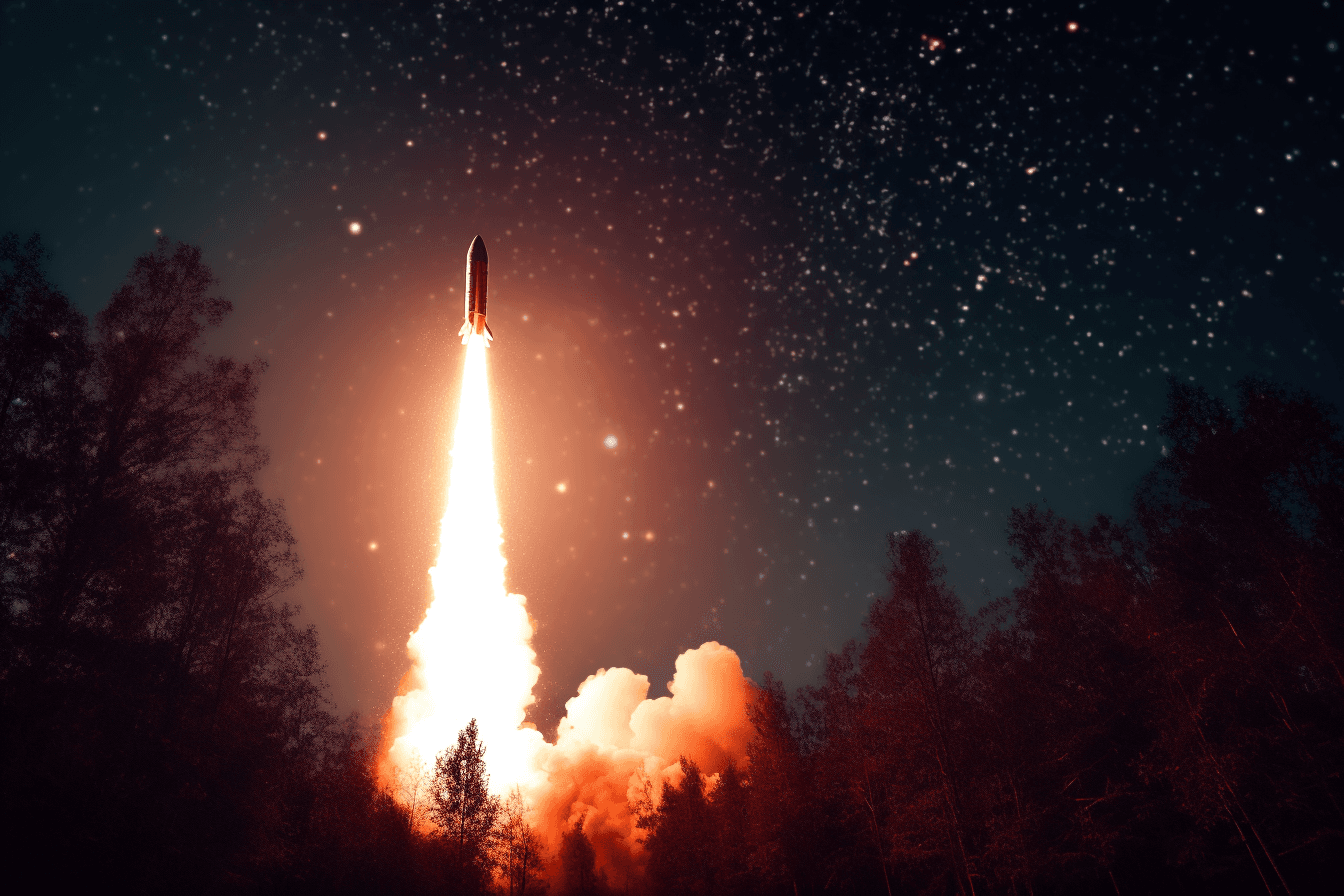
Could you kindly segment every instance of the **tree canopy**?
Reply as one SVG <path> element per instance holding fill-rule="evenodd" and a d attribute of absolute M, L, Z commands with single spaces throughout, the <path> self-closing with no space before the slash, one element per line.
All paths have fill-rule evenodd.
<path fill-rule="evenodd" d="M 197 248 L 164 240 L 138 260 L 92 328 L 45 276 L 41 242 L 0 238 L 0 628 L 0 803 L 6 807 L 11 872 L 58 887 L 114 880 L 134 892 L 295 889 L 320 881 L 327 892 L 366 877 L 398 876 L 381 862 L 405 851 L 410 828 L 399 830 L 399 809 L 377 791 L 368 763 L 372 734 L 357 722 L 335 718 L 327 699 L 317 636 L 280 597 L 302 572 L 281 504 L 262 495 L 254 478 L 266 460 L 253 421 L 261 364 L 203 355 L 202 338 L 230 312 Z M 349 813 L 363 814 L 372 830 L 356 830 Z"/>
<path fill-rule="evenodd" d="M 936 544 L 917 530 L 894 533 L 888 541 L 888 591 L 870 606 L 864 638 L 829 657 L 823 681 L 790 699 L 769 677 L 758 691 L 751 714 L 757 733 L 744 768 L 709 788 L 693 762 L 643 817 L 653 892 L 770 893 L 1316 892 L 1334 878 L 1334 856 L 1344 838 L 1340 777 L 1344 767 L 1344 550 L 1344 445 L 1334 410 L 1308 394 L 1253 379 L 1242 382 L 1233 408 L 1195 387 L 1173 382 L 1163 426 L 1167 450 L 1137 490 L 1132 518 L 1072 523 L 1042 506 L 1021 507 L 1010 516 L 1008 537 L 1023 583 L 975 615 L 948 588 Z M 745 837 L 722 837 L 731 824 L 713 812 L 741 804 Z M 721 875 L 741 855 L 746 878 Z"/>

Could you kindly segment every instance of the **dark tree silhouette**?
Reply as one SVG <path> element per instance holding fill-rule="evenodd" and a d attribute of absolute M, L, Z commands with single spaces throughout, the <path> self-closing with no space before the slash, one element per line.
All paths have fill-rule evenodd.
<path fill-rule="evenodd" d="M 508 896 L 523 896 L 540 893 L 545 886 L 542 876 L 544 865 L 544 848 L 536 831 L 528 820 L 529 807 L 516 786 L 502 805 L 497 839 L 498 865 Z"/>
<path fill-rule="evenodd" d="M 1231 835 L 1191 837 L 1189 850 L 1207 863 L 1230 861 L 1218 841 L 1240 844 L 1269 892 L 1288 887 L 1291 866 L 1313 866 L 1344 831 L 1339 772 L 1344 762 L 1344 665 L 1344 554 L 1340 551 L 1344 500 L 1344 444 L 1332 410 L 1313 397 L 1250 378 L 1239 385 L 1236 412 L 1200 389 L 1173 382 L 1162 431 L 1171 444 L 1136 498 L 1136 518 L 1147 542 L 1157 654 L 1153 665 L 1165 698 L 1157 707 L 1161 735 L 1154 761 L 1197 830 Z"/>
<path fill-rule="evenodd" d="M 711 790 L 698 765 L 685 757 L 680 758 L 681 781 L 664 785 L 655 805 L 652 793 L 647 791 L 642 802 L 636 807 L 639 828 L 647 832 L 643 841 L 647 857 L 647 872 L 653 893 L 682 893 L 709 896 L 750 892 L 748 786 L 735 766 L 729 764 Z"/>
<path fill-rule="evenodd" d="M 376 797 L 354 729 L 336 723 L 325 700 L 322 663 L 314 631 L 295 625 L 296 610 L 275 601 L 300 573 L 281 506 L 261 496 L 254 479 L 266 456 L 256 442 L 253 408 L 261 366 L 201 355 L 200 342 L 228 311 L 197 248 L 163 241 L 139 259 L 89 335 L 83 319 L 42 275 L 40 242 L 7 236 L 0 240 L 0 472 L 0 805 L 6 806 L 12 874 L 31 866 L 53 887 L 113 879 L 131 891 L 298 890 L 321 877 L 324 892 L 338 891 L 376 865 L 366 851 L 346 850 L 345 873 L 325 877 L 314 857 L 325 848 L 304 831 L 347 837 L 329 823 L 333 806 L 358 806 L 372 824 L 396 829 L 398 810 Z"/>
<path fill-rule="evenodd" d="M 0 237 L 0 560 L 0 591 L 5 611 L 0 617 L 0 659 L 6 671 L 22 660 L 28 640 L 23 631 L 31 626 L 26 618 L 32 609 L 34 582 L 49 546 L 49 526 L 59 510 L 70 467 L 80 462 L 86 413 L 85 384 L 92 353 L 86 339 L 87 322 L 43 274 L 45 253 L 37 235 L 21 244 L 14 233 Z"/>
<path fill-rule="evenodd" d="M 1135 601 L 1144 584 L 1144 568 L 1131 532 L 1102 517 L 1087 531 L 1033 507 L 1011 513 L 1009 539 L 1025 581 L 1008 600 L 989 611 L 1006 610 L 1015 624 L 989 633 L 984 642 L 978 671 L 985 699 L 983 727 L 994 734 L 986 757 L 992 780 L 986 791 L 993 803 L 988 858 L 1000 879 L 1031 885 L 1035 881 L 1087 881 L 1100 877 L 1116 888 L 1114 866 L 1121 854 L 1131 856 L 1130 878 L 1162 863 L 1159 839 L 1170 834 L 1172 819 L 1144 785 L 1138 765 L 1154 734 L 1146 721 L 1152 701 L 1151 658 L 1143 607 Z M 1145 844 L 1136 823 L 1141 819 L 1152 836 Z"/>
<path fill-rule="evenodd" d="M 944 582 L 945 572 L 932 541 L 918 531 L 893 534 L 889 539 L 891 597 L 873 603 L 866 625 L 871 636 L 860 654 L 860 674 L 868 686 L 864 724 L 875 727 L 884 742 L 889 784 L 900 809 L 887 815 L 889 824 L 898 825 L 912 814 L 922 820 L 921 830 L 889 831 L 890 856 L 899 862 L 921 859 L 933 852 L 942 853 L 955 878 L 958 889 L 974 895 L 976 874 L 973 859 L 975 834 L 967 804 L 969 795 L 964 748 L 966 721 L 970 716 L 969 679 L 974 649 L 972 631 L 962 605 Z"/>
<path fill-rule="evenodd" d="M 767 673 L 747 709 L 756 733 L 747 750 L 750 786 L 747 801 L 750 870 L 763 889 L 769 892 L 807 893 L 813 891 L 820 879 L 824 846 L 819 835 L 822 820 L 816 814 L 815 782 L 804 727 L 797 710 L 791 706 L 781 684 Z"/>
<path fill-rule="evenodd" d="M 736 765 L 730 764 L 721 774 L 711 794 L 710 815 L 707 833 L 711 839 L 717 891 L 725 896 L 743 896 L 753 890 L 749 863 L 750 859 L 748 783 Z"/>
<path fill-rule="evenodd" d="M 583 829 L 583 818 L 576 818 L 573 826 L 562 834 L 559 859 L 563 896 L 601 896 L 607 892 L 606 880 L 596 866 L 596 852 Z"/>
<path fill-rule="evenodd" d="M 682 756 L 680 760 L 681 782 L 664 784 L 656 806 L 652 806 L 639 820 L 640 827 L 647 831 L 644 842 L 648 855 L 648 872 L 653 882 L 654 892 L 660 894 L 684 893 L 705 895 L 718 892 L 716 858 L 711 829 L 711 816 L 704 777 L 696 763 Z"/>
<path fill-rule="evenodd" d="M 892 746 L 885 731 L 873 723 L 868 693 L 859 677 L 856 664 L 857 644 L 851 641 L 840 653 L 828 655 L 822 684 L 807 693 L 809 714 L 822 745 L 814 761 L 818 792 L 830 796 L 824 813 L 835 827 L 835 849 L 829 857 L 832 876 L 856 886 L 870 869 L 877 872 L 870 888 L 876 892 L 894 893 L 894 844 L 899 837 L 894 785 L 890 764 Z"/>
<path fill-rule="evenodd" d="M 484 759 L 486 748 L 480 741 L 477 720 L 473 719 L 458 735 L 457 744 L 437 756 L 430 786 L 430 815 L 449 847 L 449 860 L 464 892 L 483 892 L 488 885 L 493 868 L 501 805 L 499 799 L 489 792 L 489 778 Z"/>

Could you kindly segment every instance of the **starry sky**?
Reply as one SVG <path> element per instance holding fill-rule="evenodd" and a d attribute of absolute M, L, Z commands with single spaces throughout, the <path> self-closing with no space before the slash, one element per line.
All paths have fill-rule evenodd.
<path fill-rule="evenodd" d="M 286 504 L 307 574 L 288 596 L 320 630 L 336 705 L 380 717 L 407 666 L 403 644 L 427 607 L 463 348 L 458 344 L 465 249 L 478 232 L 490 251 L 491 371 L 509 588 L 528 596 L 542 676 L 533 717 L 546 731 L 578 684 L 596 668 L 625 665 L 665 682 L 678 652 L 713 638 L 737 649 L 750 676 L 772 671 L 792 687 L 812 682 L 826 652 L 857 636 L 871 595 L 882 590 L 886 532 L 920 527 L 941 545 L 952 583 L 972 609 L 1013 586 L 1004 528 L 1009 509 L 1038 500 L 1071 517 L 1125 513 L 1135 484 L 1162 449 L 1157 434 L 1169 375 L 1221 394 L 1254 373 L 1344 400 L 1344 101 L 1339 4 L 1023 3 L 1019 5 L 709 2 L 618 0 L 601 5 L 487 3 L 339 4 L 7 2 L 0 20 L 0 229 L 43 235 L 54 281 L 93 315 L 159 233 L 201 246 L 234 310 L 209 351 L 267 360 L 257 419 L 272 460 L 262 485 Z"/>

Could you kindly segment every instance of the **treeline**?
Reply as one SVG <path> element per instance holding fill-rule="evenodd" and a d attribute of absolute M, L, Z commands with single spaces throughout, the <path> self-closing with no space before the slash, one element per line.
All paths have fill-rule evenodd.
<path fill-rule="evenodd" d="M 1012 513 L 1008 535 L 1024 584 L 974 615 L 947 586 L 936 546 L 918 531 L 890 536 L 890 591 L 869 609 L 865 639 L 828 658 L 824 680 L 792 697 L 768 678 L 750 709 L 757 733 L 744 764 L 712 778 L 685 760 L 679 781 L 634 803 L 644 839 L 644 875 L 609 883 L 580 824 L 546 855 L 520 801 L 491 798 L 474 725 L 439 758 L 416 795 L 384 793 L 374 777 L 375 731 L 329 706 L 316 637 L 279 598 L 301 573 L 283 510 L 255 486 L 264 458 L 252 420 L 261 365 L 202 355 L 201 340 L 229 314 L 197 249 L 164 241 L 142 258 L 92 326 L 45 277 L 40 243 L 0 237 L 0 806 L 4 811 L 0 851 L 11 879 L 40 881 L 52 890 L 98 887 L 145 893 L 529 893 L 824 894 L 1309 893 L 1327 888 L 1344 842 L 1344 443 L 1332 410 L 1313 397 L 1254 380 L 1241 383 L 1235 410 L 1193 387 L 1173 383 L 1162 432 L 1168 448 L 1135 495 L 1131 519 L 1077 525 L 1035 506 Z"/>
<path fill-rule="evenodd" d="M 376 787 L 372 769 L 373 734 L 355 718 L 337 719 L 328 703 L 317 639 L 277 597 L 301 574 L 281 506 L 261 496 L 254 477 L 265 462 L 252 419 L 261 365 L 202 355 L 201 339 L 229 313 L 197 248 L 165 241 L 140 259 L 92 326 L 46 278 L 40 241 L 0 237 L 0 801 L 5 829 L 0 841 L 7 877 L 60 891 L 109 886 L 123 892 L 428 892 L 445 890 L 444 873 L 400 807 Z"/>
<path fill-rule="evenodd" d="M 936 545 L 917 530 L 889 536 L 889 593 L 871 605 L 864 640 L 829 658 L 823 682 L 790 699 L 768 680 L 753 709 L 757 733 L 743 777 L 732 771 L 710 789 L 695 764 L 683 761 L 684 779 L 643 811 L 652 892 L 718 894 L 916 893 L 975 894 L 1142 893 L 1304 893 L 1334 890 L 1344 836 L 1344 446 L 1332 410 L 1311 396 L 1252 379 L 1241 383 L 1235 411 L 1198 388 L 1173 382 L 1162 432 L 1168 447 L 1134 496 L 1132 519 L 1076 525 L 1036 506 L 1012 512 L 1008 536 L 1024 581 L 1011 595 L 972 615 L 946 584 Z"/>

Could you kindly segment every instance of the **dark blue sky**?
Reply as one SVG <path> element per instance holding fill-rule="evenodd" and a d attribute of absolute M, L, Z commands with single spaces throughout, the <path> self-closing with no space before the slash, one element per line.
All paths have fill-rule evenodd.
<path fill-rule="evenodd" d="M 259 406 L 269 493 L 285 499 L 309 574 L 292 594 L 320 629 L 338 704 L 380 715 L 405 668 L 403 641 L 423 613 L 444 491 L 446 436 L 459 369 L 462 263 L 473 234 L 490 247 L 492 358 L 509 586 L 529 596 L 543 673 L 538 721 L 549 723 L 583 677 L 600 666 L 627 665 L 666 681 L 676 652 L 713 637 L 738 650 L 750 675 L 773 670 L 793 685 L 809 682 L 823 654 L 854 635 L 882 575 L 885 532 L 920 527 L 939 540 L 956 589 L 973 606 L 1012 587 L 1003 528 L 1010 507 L 1042 500 L 1069 516 L 1125 512 L 1132 488 L 1157 455 L 1167 375 L 1222 393 L 1250 372 L 1309 387 L 1338 403 L 1344 308 L 1344 133 L 1339 12 L 1326 2 L 1281 9 L 1180 4 L 1014 4 L 1012 10 L 939 3 L 935 12 L 874 11 L 878 4 L 614 3 L 596 8 L 518 4 L 79 4 L 52 2 L 5 6 L 0 114 L 0 229 L 43 234 L 55 280 L 92 315 L 158 233 L 201 245 L 235 310 L 211 349 L 270 361 Z"/>

